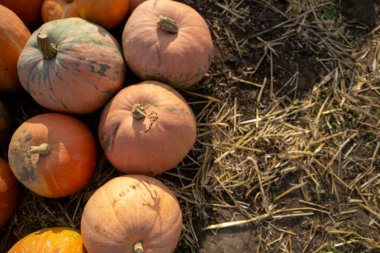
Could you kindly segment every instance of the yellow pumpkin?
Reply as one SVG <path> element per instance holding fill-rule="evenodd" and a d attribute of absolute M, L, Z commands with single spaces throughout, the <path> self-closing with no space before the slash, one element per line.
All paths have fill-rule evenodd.
<path fill-rule="evenodd" d="M 36 231 L 26 236 L 17 242 L 7 253 L 34 253 L 38 252 L 43 253 L 87 253 L 83 245 L 82 238 L 78 231 L 74 229 L 66 227 L 53 227 L 51 228 L 47 228 Z"/>

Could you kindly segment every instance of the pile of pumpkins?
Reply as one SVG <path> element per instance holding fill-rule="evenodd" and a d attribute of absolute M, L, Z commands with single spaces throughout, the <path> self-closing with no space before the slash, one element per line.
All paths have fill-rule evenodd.
<path fill-rule="evenodd" d="M 177 90 L 189 88 L 201 80 L 210 67 L 213 56 L 213 43 L 208 25 L 199 13 L 186 4 L 168 0 L 29 0 L 0 0 L 0 93 L 26 92 L 40 105 L 50 111 L 33 117 L 20 124 L 11 137 L 9 143 L 5 143 L 10 116 L 0 100 L 0 142 L 8 147 L 8 161 L 0 157 L 0 227 L 6 223 L 15 210 L 20 195 L 19 182 L 35 193 L 48 198 L 62 198 L 78 192 L 89 183 L 94 174 L 98 153 L 95 137 L 78 116 L 101 110 L 97 136 L 103 152 L 110 163 L 125 175 L 113 178 L 95 191 L 84 207 L 80 231 L 63 227 L 44 228 L 24 237 L 10 249 L 8 253 L 29 252 L 147 253 L 170 253 L 176 249 L 182 230 L 182 214 L 177 198 L 164 184 L 154 177 L 177 166 L 184 158 L 196 141 L 196 120 L 190 107 Z M 125 78 L 130 70 L 141 79 L 140 83 L 125 85 Z M 120 44 L 110 31 L 121 24 L 123 28 Z M 39 19 L 43 20 L 44 24 L 38 25 Z"/>

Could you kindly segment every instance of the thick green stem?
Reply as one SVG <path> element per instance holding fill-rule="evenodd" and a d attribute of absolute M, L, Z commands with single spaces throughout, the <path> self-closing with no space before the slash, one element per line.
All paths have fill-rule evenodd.
<path fill-rule="evenodd" d="M 141 104 L 134 104 L 132 110 L 132 114 L 133 118 L 137 120 L 143 119 L 148 116 L 145 114 L 145 110 Z"/>
<path fill-rule="evenodd" d="M 47 155 L 51 153 L 52 148 L 49 144 L 45 143 L 43 143 L 38 146 L 31 146 L 28 151 L 28 155 L 29 154 L 37 153 L 41 155 Z"/>
<path fill-rule="evenodd" d="M 134 253 L 143 253 L 144 251 L 143 244 L 142 246 L 142 241 L 140 241 L 136 242 L 133 246 L 133 249 Z"/>
<path fill-rule="evenodd" d="M 55 57 L 57 53 L 57 49 L 55 45 L 51 43 L 49 37 L 44 33 L 39 33 L 37 36 L 37 40 L 39 48 L 43 55 L 45 59 L 51 59 Z"/>
<path fill-rule="evenodd" d="M 168 17 L 162 16 L 159 17 L 158 26 L 159 28 L 169 33 L 173 33 L 174 34 L 178 33 L 178 26 L 175 20 L 172 19 Z"/>

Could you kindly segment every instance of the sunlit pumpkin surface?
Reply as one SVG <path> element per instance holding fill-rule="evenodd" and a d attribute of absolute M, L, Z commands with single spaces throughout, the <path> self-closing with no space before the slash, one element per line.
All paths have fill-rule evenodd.
<path fill-rule="evenodd" d="M 32 233 L 26 236 L 17 242 L 7 253 L 72 253 L 85 253 L 86 251 L 83 246 L 82 238 L 78 231 L 71 228 L 63 227 L 53 227 L 39 230 Z"/>

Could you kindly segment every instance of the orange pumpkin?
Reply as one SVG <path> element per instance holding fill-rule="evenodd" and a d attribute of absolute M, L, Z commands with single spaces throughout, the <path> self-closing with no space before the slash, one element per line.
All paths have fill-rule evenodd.
<path fill-rule="evenodd" d="M 0 4 L 0 46 L 1 50 L 0 59 L 0 93 L 9 92 L 13 92 L 21 88 L 21 86 L 17 74 L 17 63 L 19 56 L 27 41 L 30 36 L 29 30 L 14 12 Z"/>
<path fill-rule="evenodd" d="M 7 222 L 13 213 L 16 207 L 20 197 L 20 191 L 18 182 L 10 169 L 7 161 L 1 158 L 0 159 L 0 228 Z"/>
<path fill-rule="evenodd" d="M 74 229 L 66 227 L 53 227 L 51 228 L 47 228 L 36 231 L 26 236 L 17 242 L 7 253 L 34 253 L 38 252 L 43 253 L 87 253 L 83 246 L 82 238 L 78 231 Z"/>
<path fill-rule="evenodd" d="M 10 124 L 10 117 L 7 109 L 1 100 L 0 101 L 0 146 L 2 146 L 6 141 L 8 137 L 9 130 Z"/>
<path fill-rule="evenodd" d="M 123 89 L 107 104 L 102 113 L 99 125 L 99 139 L 108 160 L 119 170 L 126 173 L 130 173 L 156 175 L 175 167 L 186 155 L 192 147 L 195 141 L 196 135 L 196 121 L 193 112 L 181 95 L 168 85 L 154 81 L 146 81 L 138 84 L 129 86 Z"/>
<path fill-rule="evenodd" d="M 163 82 L 179 88 L 187 88 L 193 85 L 197 82 L 205 75 L 209 68 L 213 57 L 213 45 L 210 31 L 204 19 L 193 9 L 185 4 L 174 1 L 162 0 L 156 1 L 146 1 L 140 4 L 132 13 L 125 25 L 122 37 L 123 51 L 126 62 L 133 72 L 143 80 L 155 80 Z"/>
<path fill-rule="evenodd" d="M 110 29 L 115 27 L 123 20 L 126 15 L 128 11 L 129 5 L 129 0 L 97 0 L 95 4 L 93 0 L 77 0 L 77 7 L 81 17 L 85 19 L 95 23 L 107 29 Z"/>
<path fill-rule="evenodd" d="M 109 181 L 98 189 L 90 198 L 86 204 L 83 213 L 81 221 L 81 231 L 85 247 L 89 253 L 102 253 L 106 252 L 119 253 L 172 253 L 176 247 L 182 230 L 182 215 L 178 201 L 172 192 L 162 183 L 158 180 L 149 176 L 139 175 L 129 175 L 115 178 Z"/>
<path fill-rule="evenodd" d="M 53 20 L 66 18 L 73 17 L 80 17 L 79 13 L 77 10 L 76 3 L 72 0 L 45 0 L 43 3 L 41 11 L 42 18 L 44 22 L 52 21 Z"/>
<path fill-rule="evenodd" d="M 85 20 L 73 17 L 69 18 L 54 20 L 46 23 L 32 34 L 20 56 L 18 63 L 18 74 L 22 85 L 37 103 L 51 110 L 61 112 L 83 114 L 92 112 L 102 107 L 122 86 L 125 76 L 126 68 L 119 44 L 111 34 L 101 27 Z"/>
<path fill-rule="evenodd" d="M 42 23 L 41 14 L 41 7 L 44 0 L 0 0 L 0 4 L 4 5 L 5 6 L 17 14 L 17 15 L 25 24 L 25 25 L 29 27 L 29 29 L 33 30 L 38 27 Z"/>
<path fill-rule="evenodd" d="M 57 198 L 67 196 L 77 192 L 83 188 L 90 180 L 93 174 L 96 164 L 96 158 L 97 154 L 95 141 L 90 131 L 82 122 L 77 119 L 67 115 L 56 113 L 48 113 L 39 115 L 33 117 L 21 124 L 12 136 L 9 146 L 8 156 L 11 169 L 19 181 L 32 191 L 42 196 L 53 198 Z"/>

